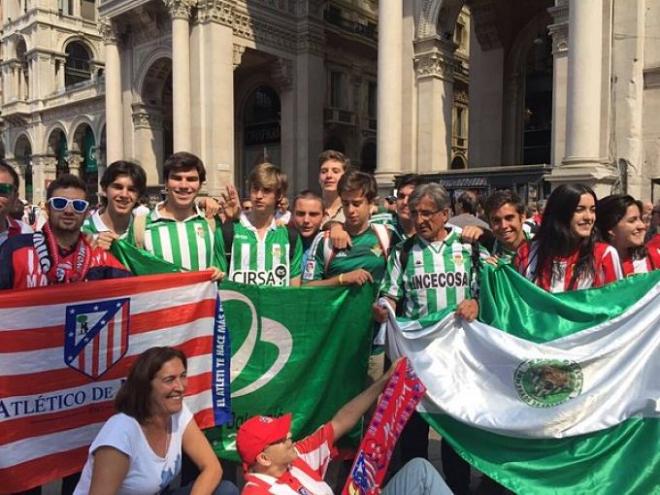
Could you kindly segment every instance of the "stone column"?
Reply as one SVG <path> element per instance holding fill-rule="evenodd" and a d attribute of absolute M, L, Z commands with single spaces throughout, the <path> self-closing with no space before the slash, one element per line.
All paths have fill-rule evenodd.
<path fill-rule="evenodd" d="M 54 57 L 56 72 L 56 88 L 57 92 L 63 92 L 65 89 L 65 73 L 66 57 L 58 57 Z"/>
<path fill-rule="evenodd" d="M 279 164 L 283 172 L 287 174 L 288 179 L 289 194 L 307 187 L 307 185 L 300 184 L 295 169 L 295 137 L 294 133 L 295 99 L 295 95 L 293 90 L 294 70 L 294 64 L 291 59 L 283 58 L 279 58 L 272 63 L 270 76 L 280 97 L 281 109 L 281 115 L 280 126 L 281 160 Z"/>
<path fill-rule="evenodd" d="M 418 89 L 417 148 L 417 172 L 422 173 L 429 173 L 449 169 L 451 161 L 451 148 L 452 126 L 454 56 L 455 44 L 437 39 L 432 39 L 417 42 L 415 62 Z"/>
<path fill-rule="evenodd" d="M 173 146 L 174 152 L 181 151 L 191 151 L 191 102 L 190 81 L 191 77 L 190 54 L 190 26 L 189 21 L 193 0 L 163 0 L 169 10 L 172 20 L 172 75 L 173 97 Z"/>
<path fill-rule="evenodd" d="M 206 166 L 207 174 L 206 191 L 211 195 L 217 195 L 226 184 L 234 181 L 234 149 L 235 145 L 234 120 L 234 83 L 233 2 L 222 2 L 210 0 L 197 0 L 197 16 L 192 28 L 190 58 L 190 79 L 193 89 L 190 96 L 189 108 L 192 108 L 192 151 L 200 156 Z M 177 107 L 174 101 L 175 147 L 176 152 Z M 177 71 L 175 59 L 173 67 Z"/>
<path fill-rule="evenodd" d="M 602 0 L 575 0 L 570 2 L 569 17 L 569 32 L 570 48 L 568 56 L 567 115 L 566 150 L 565 164 L 578 164 L 599 163 L 601 102 L 602 50 L 602 37 L 603 9 Z"/>
<path fill-rule="evenodd" d="M 159 176 L 161 168 L 156 164 L 161 164 L 165 161 L 162 155 L 163 145 L 163 140 L 162 115 L 158 109 L 140 104 L 134 104 L 132 107 L 132 118 L 135 135 L 135 157 L 145 170 L 147 177 L 147 184 L 153 185 L 162 183 L 162 177 Z"/>
<path fill-rule="evenodd" d="M 82 162 L 83 164 L 84 159 L 81 153 L 77 151 L 70 151 L 68 159 L 69 173 L 70 173 L 76 176 L 81 177 L 81 173 L 80 173 Z"/>
<path fill-rule="evenodd" d="M 558 0 L 556 6 L 549 9 L 554 22 L 549 27 L 549 32 L 552 38 L 553 66 L 553 83 L 552 136 L 551 162 L 552 166 L 558 166 L 566 155 L 566 119 L 568 64 L 568 0 Z"/>
<path fill-rule="evenodd" d="M 602 98 L 603 70 L 610 70 L 602 66 L 603 45 L 609 42 L 609 36 L 603 36 L 603 0 L 569 0 L 568 53 L 567 71 L 566 128 L 565 156 L 561 166 L 555 167 L 548 180 L 555 185 L 578 182 L 590 185 L 600 197 L 611 193 L 611 186 L 617 178 L 616 171 L 607 165 L 607 158 L 601 156 L 601 130 L 604 113 L 601 106 Z M 556 0 L 559 7 L 566 3 L 560 0 Z"/>
<path fill-rule="evenodd" d="M 33 155 L 32 159 L 33 171 L 33 203 L 46 202 L 46 191 L 48 184 L 56 179 L 56 158 L 48 155 Z"/>
<path fill-rule="evenodd" d="M 121 66 L 117 30 L 110 19 L 101 19 L 99 27 L 104 40 L 106 53 L 105 80 L 106 126 L 107 160 L 108 164 L 124 158 L 122 85 L 121 80 Z"/>
<path fill-rule="evenodd" d="M 318 188 L 318 157 L 323 149 L 323 134 L 324 130 L 323 113 L 326 84 L 326 72 L 323 55 L 323 48 L 325 41 L 323 26 L 320 21 L 309 17 L 306 22 L 299 38 L 295 68 L 295 99 L 296 125 L 295 129 L 296 139 L 295 167 L 297 171 L 295 183 L 300 190 L 304 187 Z"/>
<path fill-rule="evenodd" d="M 382 188 L 388 188 L 391 184 L 394 176 L 401 171 L 402 132 L 401 128 L 402 114 L 402 47 L 403 25 L 403 9 L 402 0 L 379 0 L 378 67 L 377 112 L 378 125 L 377 134 L 377 161 L 376 178 Z"/>

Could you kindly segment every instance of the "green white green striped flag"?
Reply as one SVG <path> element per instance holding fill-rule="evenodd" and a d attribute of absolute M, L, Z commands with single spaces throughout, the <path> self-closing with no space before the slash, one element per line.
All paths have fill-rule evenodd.
<path fill-rule="evenodd" d="M 235 448 L 236 429 L 252 415 L 281 415 L 288 412 L 293 412 L 292 430 L 295 439 L 311 433 L 328 420 L 346 403 L 365 388 L 367 363 L 370 352 L 373 323 L 371 311 L 373 288 L 368 286 L 351 288 L 287 288 L 245 285 L 227 282 L 220 284 L 220 295 L 231 339 L 231 387 L 233 419 L 232 423 L 207 433 L 217 454 L 224 458 L 238 460 Z M 354 445 L 358 445 L 360 429 L 348 441 Z"/>
<path fill-rule="evenodd" d="M 407 355 L 428 391 L 419 408 L 429 423 L 471 464 L 518 494 L 660 494 L 660 271 L 631 278 L 600 289 L 553 295 L 540 290 L 507 267 L 489 268 L 482 271 L 480 320 L 471 324 L 455 318 L 448 310 L 417 321 L 397 320 L 391 315 L 386 334 L 390 355 Z"/>

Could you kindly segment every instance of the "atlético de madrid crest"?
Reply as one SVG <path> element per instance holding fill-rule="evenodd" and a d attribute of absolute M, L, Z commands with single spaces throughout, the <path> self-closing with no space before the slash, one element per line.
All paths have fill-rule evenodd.
<path fill-rule="evenodd" d="M 127 351 L 128 347 L 130 303 L 129 297 L 110 300 L 66 306 L 64 361 L 70 367 L 96 380 L 118 362 Z"/>
<path fill-rule="evenodd" d="M 532 359 L 522 362 L 516 369 L 514 373 L 514 379 L 516 390 L 520 398 L 529 406 L 542 408 L 553 407 L 563 403 L 579 395 L 582 390 L 583 380 L 583 374 L 580 365 L 574 361 L 566 360 Z"/>

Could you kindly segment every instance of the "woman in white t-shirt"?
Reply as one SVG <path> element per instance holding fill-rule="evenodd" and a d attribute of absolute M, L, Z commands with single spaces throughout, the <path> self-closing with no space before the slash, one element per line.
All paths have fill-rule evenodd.
<path fill-rule="evenodd" d="M 220 483 L 222 468 L 209 443 L 183 401 L 187 385 L 187 357 L 179 350 L 169 347 L 154 347 L 144 352 L 135 362 L 115 399 L 115 406 L 118 412 L 105 423 L 90 447 L 87 461 L 74 495 L 101 494 L 151 495 L 165 493 L 193 493 L 223 495 L 238 495 L 238 490 L 232 483 L 224 481 Z M 200 473 L 191 487 L 172 490 L 169 486 L 181 470 L 182 452 L 186 453 L 199 468 Z"/>

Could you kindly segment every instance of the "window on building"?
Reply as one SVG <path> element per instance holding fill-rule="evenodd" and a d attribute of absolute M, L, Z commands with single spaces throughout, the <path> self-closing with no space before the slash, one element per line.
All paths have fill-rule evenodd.
<path fill-rule="evenodd" d="M 91 71 L 90 66 L 91 54 L 85 45 L 79 41 L 74 41 L 67 46 L 65 51 L 67 56 L 65 70 L 65 86 L 67 87 L 91 79 Z"/>
<path fill-rule="evenodd" d="M 463 138 L 465 137 L 467 125 L 466 124 L 466 109 L 458 105 L 455 109 L 455 114 L 454 127 L 453 132 L 455 137 L 459 138 Z"/>
<path fill-rule="evenodd" d="M 369 118 L 376 118 L 377 114 L 377 83 L 373 81 L 368 82 L 367 105 L 367 112 Z"/>
<path fill-rule="evenodd" d="M 95 0 L 81 0 L 81 17 L 86 20 L 94 21 L 96 18 L 96 9 Z"/>
<path fill-rule="evenodd" d="M 454 33 L 454 42 L 455 42 L 459 49 L 463 48 L 465 37 L 465 26 L 462 22 L 457 22 Z"/>
<path fill-rule="evenodd" d="M 74 0 L 58 0 L 58 11 L 62 14 L 66 15 L 70 15 L 70 16 L 74 14 Z"/>
<path fill-rule="evenodd" d="M 337 108 L 345 108 L 344 93 L 344 74 L 339 71 L 330 71 L 330 107 Z"/>

